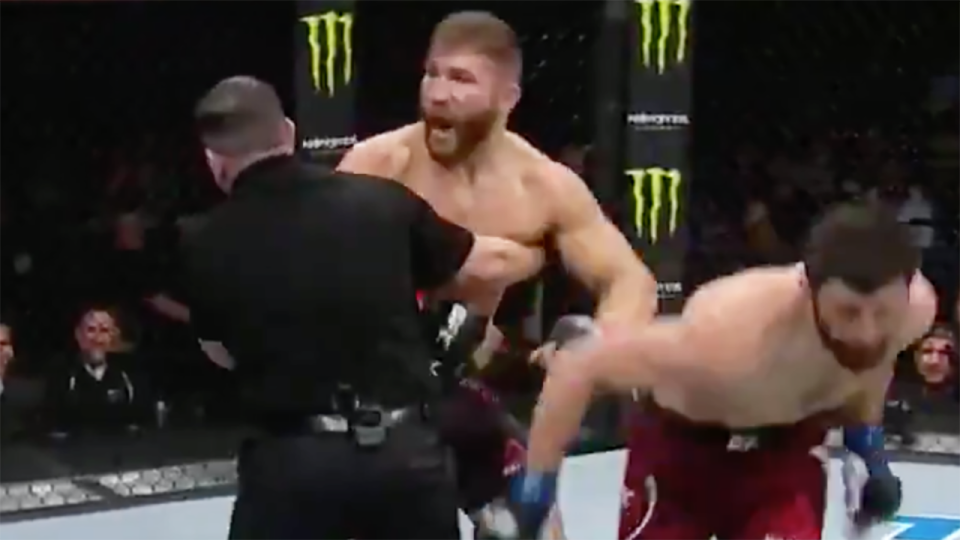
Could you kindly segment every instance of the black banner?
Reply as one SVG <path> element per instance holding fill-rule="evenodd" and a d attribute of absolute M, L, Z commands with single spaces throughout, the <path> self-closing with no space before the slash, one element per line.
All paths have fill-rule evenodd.
<path fill-rule="evenodd" d="M 690 0 L 633 0 L 631 7 L 631 65 L 629 87 L 629 109 L 627 115 L 627 165 L 623 193 L 629 199 L 630 219 L 624 225 L 641 255 L 657 276 L 662 299 L 681 297 L 684 254 L 686 250 L 686 202 L 692 179 L 687 153 L 691 124 L 691 54 L 692 6 Z"/>
<path fill-rule="evenodd" d="M 310 0 L 297 3 L 297 29 L 295 33 L 296 75 L 296 117 L 300 150 L 309 156 L 321 158 L 349 147 L 356 142 L 354 103 L 355 93 L 356 69 L 354 54 L 354 36 L 356 32 L 355 5 L 354 0 Z"/>

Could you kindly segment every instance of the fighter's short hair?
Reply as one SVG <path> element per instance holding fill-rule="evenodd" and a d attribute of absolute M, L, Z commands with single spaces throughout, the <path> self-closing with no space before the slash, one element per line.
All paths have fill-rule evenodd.
<path fill-rule="evenodd" d="M 194 111 L 195 119 L 201 140 L 206 147 L 217 154 L 234 157 L 270 150 L 282 144 L 282 127 L 285 117 L 282 102 L 274 89 L 270 84 L 249 76 L 235 76 L 220 81 L 199 100 Z"/>
<path fill-rule="evenodd" d="M 811 285 L 815 290 L 826 281 L 836 279 L 858 292 L 865 294 L 872 293 L 897 279 L 909 280 L 919 268 L 920 253 L 913 240 L 907 227 L 899 222 L 893 211 L 884 205 L 870 202 L 852 202 L 841 204 L 828 210 L 811 229 L 804 253 L 805 269 Z"/>
<path fill-rule="evenodd" d="M 460 11 L 448 15 L 435 27 L 431 39 L 431 47 L 441 46 L 447 48 L 457 48 L 461 47 L 472 50 L 485 56 L 504 68 L 513 75 L 518 77 L 522 71 L 522 54 L 516 34 L 509 24 L 491 13 L 484 11 Z"/>

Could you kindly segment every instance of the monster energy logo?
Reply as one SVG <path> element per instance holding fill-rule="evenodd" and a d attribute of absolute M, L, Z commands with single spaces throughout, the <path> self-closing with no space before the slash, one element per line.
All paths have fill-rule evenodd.
<path fill-rule="evenodd" d="M 665 198 L 668 215 L 668 235 L 672 237 L 676 230 L 681 208 L 681 195 L 682 173 L 677 169 L 665 169 L 657 167 L 641 169 L 632 169 L 625 172 L 632 180 L 632 192 L 635 206 L 634 217 L 634 223 L 637 233 L 641 238 L 648 234 L 652 243 L 656 243 L 659 238 L 659 229 Z"/>
<path fill-rule="evenodd" d="M 305 16 L 299 20 L 307 26 L 307 42 L 310 53 L 309 66 L 314 91 L 333 97 L 339 84 L 350 84 L 353 64 L 352 49 L 353 25 L 354 17 L 352 13 L 342 13 L 332 11 Z M 342 72 L 342 81 L 338 83 L 337 77 L 338 72 Z M 341 67 L 338 71 L 338 62 L 342 50 L 343 57 L 340 61 Z"/>
<path fill-rule="evenodd" d="M 640 61 L 644 68 L 650 68 L 653 62 L 652 55 L 656 55 L 655 66 L 658 73 L 663 74 L 667 67 L 669 57 L 668 52 L 671 42 L 674 14 L 677 21 L 676 51 L 673 56 L 677 65 L 684 63 L 686 55 L 691 0 L 633 0 L 639 7 L 639 25 Z M 656 24 L 654 20 L 654 12 L 656 12 Z"/>

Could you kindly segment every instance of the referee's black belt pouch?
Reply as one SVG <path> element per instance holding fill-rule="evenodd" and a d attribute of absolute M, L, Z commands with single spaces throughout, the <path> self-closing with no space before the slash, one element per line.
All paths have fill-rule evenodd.
<path fill-rule="evenodd" d="M 359 428 L 376 429 L 381 428 L 388 431 L 404 423 L 422 421 L 426 418 L 427 412 L 424 406 L 412 406 L 399 408 L 361 407 L 349 414 L 330 413 L 309 415 L 263 415 L 251 423 L 256 435 L 265 436 L 285 436 L 335 434 L 345 435 L 352 434 Z"/>

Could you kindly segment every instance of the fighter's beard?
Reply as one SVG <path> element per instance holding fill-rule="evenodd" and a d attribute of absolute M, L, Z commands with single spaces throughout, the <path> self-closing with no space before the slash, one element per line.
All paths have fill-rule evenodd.
<path fill-rule="evenodd" d="M 853 372 L 860 372 L 874 368 L 882 362 L 887 350 L 887 345 L 884 341 L 880 345 L 868 349 L 853 347 L 843 341 L 832 336 L 828 327 L 822 320 L 817 302 L 813 302 L 813 311 L 816 328 L 824 345 L 834 356 L 837 362 L 844 368 Z"/>
<path fill-rule="evenodd" d="M 432 158 L 442 163 L 457 163 L 463 161 L 475 152 L 490 136 L 496 124 L 497 116 L 496 111 L 489 111 L 468 119 L 448 122 L 444 120 L 424 115 L 426 147 Z M 444 134 L 438 134 L 435 130 L 449 130 Z M 438 141 L 434 137 L 453 138 Z"/>

